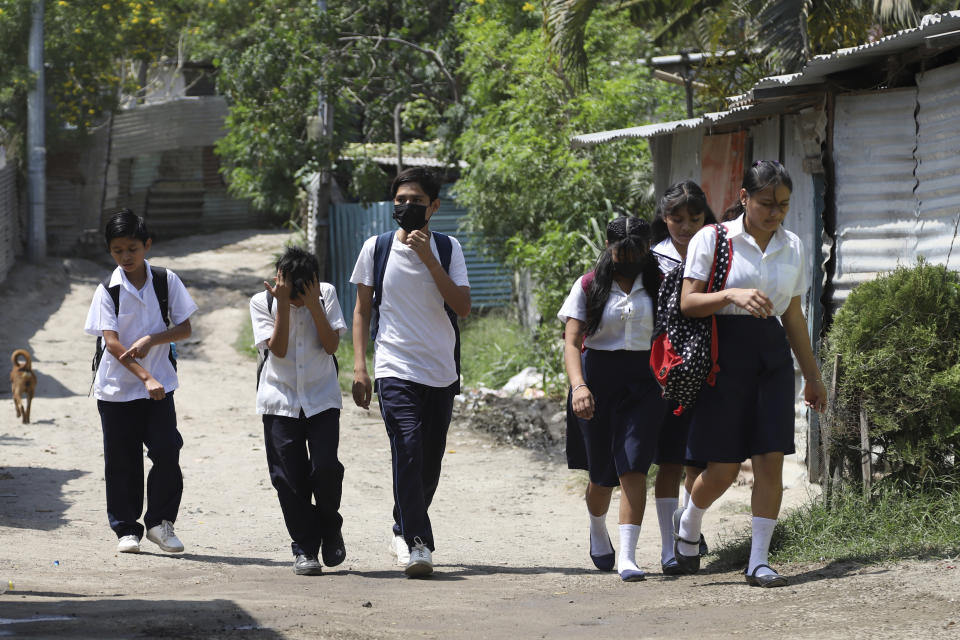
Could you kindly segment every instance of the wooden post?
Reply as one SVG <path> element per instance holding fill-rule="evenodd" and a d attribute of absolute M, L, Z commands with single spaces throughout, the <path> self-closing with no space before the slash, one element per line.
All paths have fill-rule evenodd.
<path fill-rule="evenodd" d="M 861 408 L 860 413 L 861 458 L 861 466 L 864 496 L 869 498 L 871 485 L 871 453 L 869 436 L 867 415 L 865 409 Z"/>
<path fill-rule="evenodd" d="M 838 383 L 839 365 L 839 354 L 835 354 L 832 372 L 831 387 L 828 394 L 828 414 L 825 419 L 820 421 L 821 429 L 821 445 L 823 461 L 823 466 L 821 470 L 821 481 L 825 491 L 830 492 L 831 474 L 832 469 L 830 451 L 832 439 L 832 425 L 836 417 L 836 399 Z"/>

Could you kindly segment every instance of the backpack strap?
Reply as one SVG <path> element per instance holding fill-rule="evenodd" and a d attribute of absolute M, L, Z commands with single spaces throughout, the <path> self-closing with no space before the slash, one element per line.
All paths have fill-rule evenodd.
<path fill-rule="evenodd" d="M 452 257 L 452 242 L 449 235 L 436 232 L 431 232 L 436 243 L 441 265 L 445 272 L 449 275 L 449 271 Z M 460 358 L 461 344 L 459 327 L 456 313 L 444 302 L 444 309 L 451 322 L 455 335 L 455 340 L 454 355 L 456 370 L 458 377 L 456 394 L 460 393 L 459 382 L 461 370 Z"/>
<path fill-rule="evenodd" d="M 170 322 L 169 318 L 168 299 L 168 289 L 167 270 L 162 267 L 151 266 L 153 287 L 160 307 L 161 313 L 165 326 L 169 326 Z"/>
<path fill-rule="evenodd" d="M 370 335 L 373 342 L 376 338 L 379 327 L 379 307 L 381 303 L 384 276 L 386 267 L 393 241 L 395 231 L 390 231 L 378 235 L 374 249 L 374 288 L 371 312 Z"/>
<path fill-rule="evenodd" d="M 732 239 L 727 238 L 726 227 L 719 223 L 713 225 L 716 235 L 716 243 L 710 277 L 707 284 L 707 292 L 723 290 L 725 287 L 733 257 Z M 711 314 L 711 355 L 712 365 L 705 381 L 712 387 L 716 382 L 716 375 L 720 370 L 718 363 L 719 350 L 716 314 Z"/>

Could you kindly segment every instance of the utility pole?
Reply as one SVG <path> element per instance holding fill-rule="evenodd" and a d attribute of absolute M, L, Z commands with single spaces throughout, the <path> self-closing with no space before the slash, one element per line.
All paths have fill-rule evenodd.
<path fill-rule="evenodd" d="M 307 230 L 308 242 L 313 253 L 317 256 L 321 272 L 321 279 L 326 277 L 326 267 L 329 242 L 329 216 L 331 181 L 331 175 L 329 169 L 329 157 L 321 158 L 319 180 L 317 189 L 316 208 L 310 214 L 307 223 Z M 318 119 L 320 139 L 328 142 L 333 132 L 333 119 L 332 106 L 328 103 L 321 87 L 318 97 Z M 326 0 L 317 0 L 317 7 L 322 14 L 328 10 Z"/>
<path fill-rule="evenodd" d="M 32 18 L 29 40 L 28 65 L 34 80 L 28 93 L 27 106 L 28 204 L 27 253 L 30 260 L 36 262 L 44 259 L 47 253 L 46 230 L 46 188 L 45 107 L 44 48 L 44 0 L 32 0 Z"/>

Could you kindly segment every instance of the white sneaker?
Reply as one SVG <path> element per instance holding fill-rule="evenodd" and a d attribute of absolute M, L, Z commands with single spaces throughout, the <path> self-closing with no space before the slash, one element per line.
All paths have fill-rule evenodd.
<path fill-rule="evenodd" d="M 131 534 L 120 537 L 118 542 L 117 551 L 120 553 L 136 553 L 140 552 L 140 540 L 136 535 Z"/>
<path fill-rule="evenodd" d="M 419 538 L 415 538 L 415 545 L 410 551 L 410 558 L 405 569 L 405 574 L 410 577 L 420 577 L 428 575 L 433 572 L 433 568 L 431 552 L 422 542 Z"/>
<path fill-rule="evenodd" d="M 147 539 L 158 545 L 163 551 L 170 552 L 183 552 L 184 546 L 174 533 L 173 524 L 165 519 L 161 524 L 150 528 L 146 534 Z"/>
<path fill-rule="evenodd" d="M 390 547 L 391 551 L 396 557 L 396 561 L 399 566 L 406 566 L 410 561 L 410 551 L 403 536 L 398 535 L 394 535 L 391 541 Z"/>

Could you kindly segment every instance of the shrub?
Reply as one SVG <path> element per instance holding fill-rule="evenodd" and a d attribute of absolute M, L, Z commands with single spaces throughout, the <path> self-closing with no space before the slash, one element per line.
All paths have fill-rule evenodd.
<path fill-rule="evenodd" d="M 928 478 L 955 478 L 960 471 L 955 457 L 960 449 L 960 278 L 958 274 L 920 259 L 914 267 L 900 266 L 893 272 L 856 287 L 836 316 L 826 340 L 824 373 L 831 377 L 833 357 L 840 355 L 840 367 L 831 445 L 839 456 L 859 446 L 859 413 L 864 408 L 869 421 L 871 445 L 879 448 L 881 461 L 890 465 L 892 479 L 913 483 Z"/>

